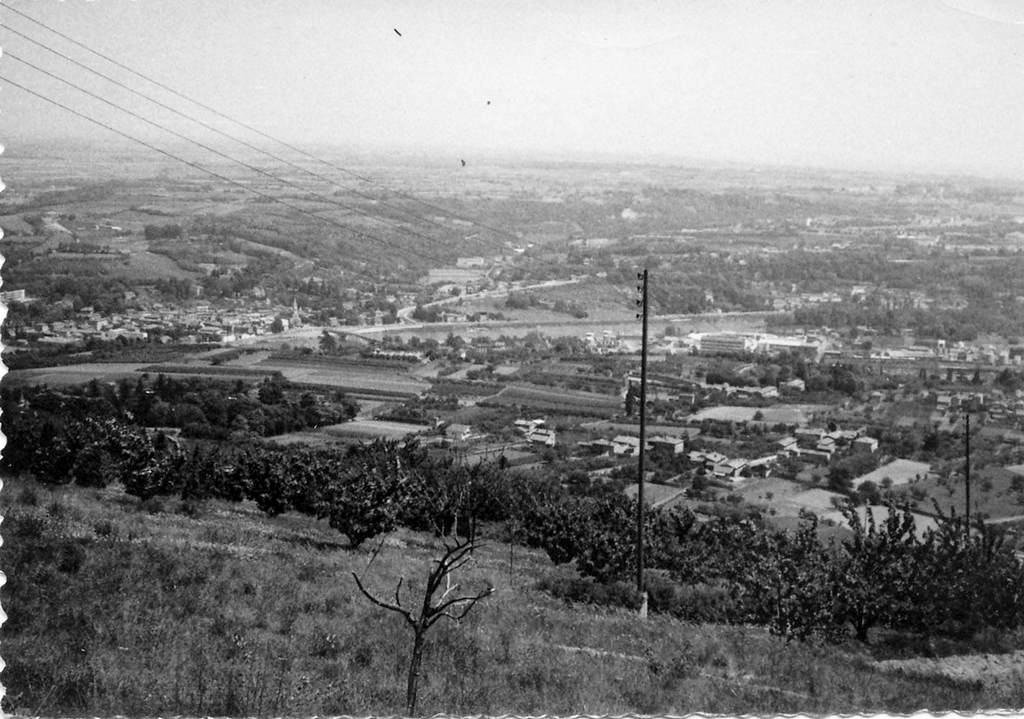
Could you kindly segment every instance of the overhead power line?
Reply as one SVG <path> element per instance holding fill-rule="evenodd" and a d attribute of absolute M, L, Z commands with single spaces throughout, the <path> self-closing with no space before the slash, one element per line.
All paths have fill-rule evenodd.
<path fill-rule="evenodd" d="M 88 115 L 4 76 L 0 75 L 1 80 L 44 101 L 91 123 L 101 127 L 178 162 L 182 163 L 224 182 L 241 188 L 246 191 L 289 208 L 297 212 L 338 228 L 352 235 L 389 245 L 383 239 L 341 223 L 331 218 L 319 215 L 306 209 L 226 176 L 168 151 Z"/>
<path fill-rule="evenodd" d="M 467 222 L 479 228 L 488 230 L 517 241 L 519 237 L 510 232 L 461 215 L 426 201 L 414 195 L 396 190 L 379 181 L 330 162 L 260 130 L 242 121 L 232 117 L 159 81 L 150 77 L 64 33 L 7 4 L 5 10 L 16 14 L 100 58 L 150 83 L 219 117 L 280 145 L 298 154 L 321 163 L 335 170 L 365 182 L 382 187 L 399 196 L 447 216 Z"/>
<path fill-rule="evenodd" d="M 93 68 L 88 65 L 49 46 L 16 29 L 8 27 L 7 30 L 38 47 L 99 77 L 178 116 L 183 118 L 219 135 L 329 184 L 337 184 L 335 180 L 262 148 L 187 113 L 181 111 L 108 75 Z M 415 213 L 405 208 L 387 203 L 372 195 L 367 194 L 353 188 L 345 188 L 348 192 L 414 218 L 418 221 L 434 225 L 447 231 L 451 228 L 430 218 Z"/>
<path fill-rule="evenodd" d="M 6 57 L 31 68 L 60 82 L 88 96 L 161 130 L 247 169 L 305 193 L 310 194 L 324 202 L 372 219 L 377 219 L 377 216 L 361 208 L 344 203 L 324 195 L 314 192 L 303 186 L 239 159 L 152 120 L 107 99 L 96 93 L 76 85 L 71 81 L 8 52 Z M 435 239 L 407 228 L 401 228 L 401 231 L 432 243 Z M 425 259 L 441 262 L 440 258 L 434 257 L 427 253 L 415 252 Z M 388 244 L 384 239 L 365 232 L 367 237 L 375 239 L 383 244 Z M 354 232 L 364 232 L 361 230 L 350 230 Z"/>

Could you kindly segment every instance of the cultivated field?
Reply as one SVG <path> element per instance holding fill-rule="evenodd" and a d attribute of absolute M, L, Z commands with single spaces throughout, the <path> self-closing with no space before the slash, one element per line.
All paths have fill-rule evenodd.
<path fill-rule="evenodd" d="M 804 425 L 809 422 L 814 412 L 823 408 L 817 405 L 781 405 L 761 408 L 737 406 L 718 406 L 705 408 L 690 416 L 690 421 L 697 422 L 705 420 L 740 423 L 754 421 L 756 415 L 760 413 L 761 421 L 770 424 Z"/>
<path fill-rule="evenodd" d="M 279 445 L 285 446 L 297 444 L 302 444 L 320 447 L 336 446 L 345 444 L 344 437 L 337 436 L 321 431 L 300 431 L 270 436 L 265 438 L 266 441 Z"/>
<path fill-rule="evenodd" d="M 926 478 L 931 468 L 930 464 L 925 462 L 919 462 L 903 459 L 896 459 L 870 472 L 854 479 L 853 484 L 855 488 L 869 481 L 878 486 L 882 486 L 885 480 L 889 480 L 893 486 L 912 483 Z"/>
<path fill-rule="evenodd" d="M 269 371 L 279 371 L 284 377 L 292 382 L 333 387 L 355 394 L 381 395 L 391 397 L 408 397 L 417 396 L 428 390 L 430 386 L 425 380 L 409 376 L 405 369 L 371 366 L 363 366 L 356 364 L 330 364 L 312 361 L 273 359 L 268 359 L 256 365 L 261 369 Z"/>
<path fill-rule="evenodd" d="M 486 404 L 506 406 L 520 406 L 538 411 L 557 411 L 590 416 L 596 415 L 605 416 L 623 411 L 620 398 L 601 394 L 566 390 L 557 388 L 522 384 L 516 384 L 508 387 L 496 395 L 487 399 Z"/>
<path fill-rule="evenodd" d="M 412 434 L 419 434 L 430 428 L 426 425 L 376 420 L 355 420 L 321 428 L 320 432 L 339 437 L 352 437 L 370 439 L 382 438 L 387 439 L 401 439 Z"/>
<path fill-rule="evenodd" d="M 43 384 L 55 386 L 74 385 L 85 383 L 95 378 L 101 381 L 112 381 L 133 376 L 148 365 L 141 363 L 86 363 L 42 368 L 10 371 L 4 377 L 3 382 L 9 386 Z"/>

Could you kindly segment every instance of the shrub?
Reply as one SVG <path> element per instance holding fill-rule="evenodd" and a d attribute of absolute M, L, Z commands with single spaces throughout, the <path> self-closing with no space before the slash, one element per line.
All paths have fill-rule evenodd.
<path fill-rule="evenodd" d="M 33 507 L 39 505 L 39 495 L 35 487 L 29 486 L 22 487 L 17 496 L 17 502 L 22 505 Z"/>
<path fill-rule="evenodd" d="M 47 530 L 51 522 L 46 516 L 38 514 L 22 514 L 11 514 L 5 518 L 3 532 L 9 536 L 30 539 L 42 537 Z"/>
<path fill-rule="evenodd" d="M 166 511 L 165 500 L 159 497 L 153 496 L 142 501 L 139 505 L 140 509 L 152 515 L 164 513 Z"/>
<path fill-rule="evenodd" d="M 104 538 L 112 538 L 117 536 L 117 527 L 109 520 L 101 520 L 93 524 L 94 533 L 97 537 Z"/>
<path fill-rule="evenodd" d="M 586 577 L 569 577 L 558 574 L 553 574 L 541 579 L 536 586 L 540 590 L 547 592 L 553 596 L 567 601 L 614 607 L 623 607 L 631 609 L 639 609 L 640 599 L 633 585 L 619 581 L 602 583 Z"/>

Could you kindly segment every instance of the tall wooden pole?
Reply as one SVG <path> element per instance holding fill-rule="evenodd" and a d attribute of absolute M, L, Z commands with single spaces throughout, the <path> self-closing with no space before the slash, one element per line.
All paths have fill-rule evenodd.
<path fill-rule="evenodd" d="M 970 536 L 970 471 L 971 464 L 970 459 L 970 414 L 965 412 L 965 500 L 966 504 L 965 511 L 965 529 L 968 540 Z"/>
<path fill-rule="evenodd" d="M 641 368 L 640 395 L 639 399 L 640 409 L 638 479 L 637 526 L 637 546 L 636 551 L 637 561 L 637 590 L 643 597 L 644 593 L 644 495 L 646 428 L 646 387 L 648 332 L 648 270 L 645 268 L 639 277 L 642 281 L 640 298 L 642 323 Z M 647 602 L 642 599 L 645 608 Z"/>

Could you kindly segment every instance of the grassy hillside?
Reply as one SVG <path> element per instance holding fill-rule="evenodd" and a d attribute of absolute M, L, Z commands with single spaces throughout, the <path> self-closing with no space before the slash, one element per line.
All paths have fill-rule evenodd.
<path fill-rule="evenodd" d="M 388 535 L 376 556 L 376 542 L 351 552 L 337 531 L 294 514 L 268 520 L 249 504 L 186 505 L 177 500 L 140 502 L 116 489 L 50 488 L 24 480 L 9 480 L 0 495 L 4 520 L 0 565 L 9 578 L 0 595 L 10 620 L 3 626 L 5 710 L 23 714 L 206 714 L 210 715 L 389 714 L 402 711 L 410 636 L 402 619 L 372 607 L 357 591 L 349 572 L 357 570 L 376 593 L 389 594 L 404 575 L 410 604 L 438 546 L 431 536 L 402 531 Z M 494 538 L 457 579 L 467 590 L 490 582 L 497 590 L 460 624 L 438 624 L 428 637 L 419 713 L 687 713 L 864 712 L 993 708 L 1024 705 L 1024 685 L 993 686 L 879 673 L 863 647 L 787 643 L 755 628 L 688 624 L 655 615 L 644 622 L 627 612 L 566 604 L 533 588 L 539 578 L 556 571 L 544 555 L 515 547 L 510 569 L 510 547 Z"/>

